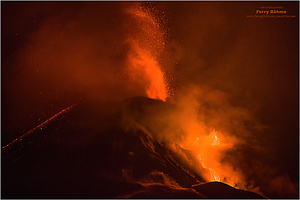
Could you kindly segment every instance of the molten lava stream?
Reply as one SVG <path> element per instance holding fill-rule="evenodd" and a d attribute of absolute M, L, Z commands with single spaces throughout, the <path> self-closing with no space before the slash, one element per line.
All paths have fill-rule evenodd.
<path fill-rule="evenodd" d="M 224 153 L 235 145 L 235 140 L 232 138 L 227 138 L 220 133 L 215 130 L 211 130 L 207 136 L 207 134 L 201 134 L 196 137 L 193 135 L 188 138 L 183 146 L 187 149 L 191 150 L 197 159 L 196 163 L 199 162 L 201 167 L 198 170 L 199 174 L 208 182 L 216 181 L 223 182 L 233 187 L 241 189 L 245 189 L 246 185 L 243 174 L 235 169 L 228 163 L 224 161 Z"/>

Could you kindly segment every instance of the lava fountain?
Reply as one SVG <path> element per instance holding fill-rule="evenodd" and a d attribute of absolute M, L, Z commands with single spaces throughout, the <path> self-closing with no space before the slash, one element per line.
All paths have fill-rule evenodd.
<path fill-rule="evenodd" d="M 133 30 L 129 30 L 126 42 L 130 48 L 127 59 L 127 70 L 131 81 L 137 84 L 145 86 L 146 94 L 149 98 L 155 99 L 159 99 L 165 101 L 168 95 L 164 74 L 160 65 L 158 59 L 165 46 L 164 31 L 157 19 L 151 12 L 144 7 L 139 5 L 134 6 L 126 11 L 132 18 L 133 22 L 137 27 Z"/>

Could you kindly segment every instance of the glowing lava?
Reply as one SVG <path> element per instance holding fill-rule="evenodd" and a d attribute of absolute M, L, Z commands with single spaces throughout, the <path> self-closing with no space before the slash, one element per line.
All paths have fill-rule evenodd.
<path fill-rule="evenodd" d="M 130 65 L 131 63 L 131 69 L 130 73 L 131 79 L 135 79 L 137 78 L 140 80 L 136 80 L 141 82 L 146 85 L 146 93 L 149 98 L 158 99 L 165 101 L 168 95 L 167 94 L 166 83 L 165 85 L 164 75 L 158 63 L 153 57 L 150 52 L 148 52 L 137 45 L 136 45 L 133 52 L 129 55 Z M 133 44 L 135 43 L 134 41 Z"/>
<path fill-rule="evenodd" d="M 215 130 L 211 130 L 208 134 L 198 133 L 195 137 L 194 134 L 188 136 L 186 141 L 183 143 L 184 148 L 191 150 L 198 159 L 198 161 L 200 164 L 201 168 L 198 169 L 203 178 L 207 181 L 220 181 L 237 188 L 244 189 L 247 185 L 244 178 L 242 173 L 225 161 L 223 160 L 224 156 L 224 153 L 235 145 L 236 145 L 236 139 L 227 137 Z"/>
<path fill-rule="evenodd" d="M 126 11 L 131 15 L 135 21 L 137 26 L 135 30 L 132 30 L 131 34 L 129 34 L 127 41 L 130 47 L 130 50 L 128 56 L 128 70 L 130 79 L 135 83 L 144 86 L 146 95 L 150 98 L 159 99 L 165 101 L 168 96 L 164 74 L 160 65 L 158 61 L 158 57 L 163 50 L 165 45 L 164 38 L 164 33 L 158 21 L 153 14 L 143 7 L 141 6 L 136 6 Z"/>

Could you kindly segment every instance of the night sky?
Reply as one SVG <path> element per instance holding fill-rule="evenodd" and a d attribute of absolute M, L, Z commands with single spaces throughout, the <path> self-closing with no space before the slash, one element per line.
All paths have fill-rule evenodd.
<path fill-rule="evenodd" d="M 289 196 L 295 192 L 291 189 L 279 189 L 294 187 L 298 188 L 299 176 L 299 131 L 298 127 L 299 101 L 298 97 L 299 93 L 299 23 L 298 2 L 155 2 L 150 4 L 159 18 L 163 27 L 166 46 L 159 60 L 166 73 L 172 89 L 172 98 L 176 101 L 190 86 L 199 86 L 222 92 L 227 95 L 229 105 L 246 109 L 261 126 L 261 131 L 255 132 L 249 137 L 258 143 L 258 159 L 266 162 L 268 167 L 253 162 L 253 170 L 262 170 L 261 174 L 271 177 L 275 189 L 269 191 Z M 122 75 L 123 71 L 122 65 L 128 51 L 126 45 L 121 45 L 126 39 L 127 31 L 135 28 L 122 12 L 134 2 L 107 2 L 1 2 L 2 24 L 1 68 L 2 124 L 1 137 L 3 146 L 7 144 L 64 108 L 85 98 L 94 97 L 107 100 L 118 100 L 134 96 L 145 95 L 140 89 L 128 84 L 127 77 Z M 290 17 L 262 17 L 262 14 L 256 14 L 256 10 L 271 10 L 261 7 L 279 7 L 279 10 L 285 10 Z"/>

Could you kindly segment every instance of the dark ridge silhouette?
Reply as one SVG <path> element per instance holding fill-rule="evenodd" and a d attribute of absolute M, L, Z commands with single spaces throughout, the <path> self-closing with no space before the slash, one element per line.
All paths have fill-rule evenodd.
<path fill-rule="evenodd" d="M 240 190 L 241 189 L 236 189 L 228 185 L 221 182 L 210 182 L 208 183 L 202 184 L 193 186 L 192 188 L 196 190 L 198 192 L 208 197 L 209 198 L 229 198 L 246 199 L 250 199 L 265 198 L 253 192 Z"/>
<path fill-rule="evenodd" d="M 2 171 L 1 198 L 115 198 L 119 197 L 136 198 L 201 198 L 212 197 L 213 192 L 217 190 L 221 197 L 239 197 L 236 190 L 228 186 L 221 187 L 217 184 L 193 186 L 204 180 L 182 163 L 176 154 L 169 150 L 166 145 L 155 140 L 151 135 L 151 131 L 146 127 L 125 131 L 121 126 L 123 117 L 134 117 L 137 121 L 139 116 L 148 114 L 150 106 L 154 105 L 160 109 L 172 109 L 172 105 L 163 102 L 141 97 L 137 97 L 118 102 L 105 103 L 93 100 L 76 105 L 63 114 L 23 137 L 21 140 L 8 147 L 2 149 Z M 260 197 L 253 194 L 251 197 Z"/>
<path fill-rule="evenodd" d="M 205 199 L 209 198 L 201 194 L 190 188 L 183 189 L 175 188 L 170 187 L 162 185 L 151 185 L 146 187 L 143 190 L 135 192 L 135 193 L 121 197 L 122 198 L 185 198 L 183 199 L 189 198 Z"/>

